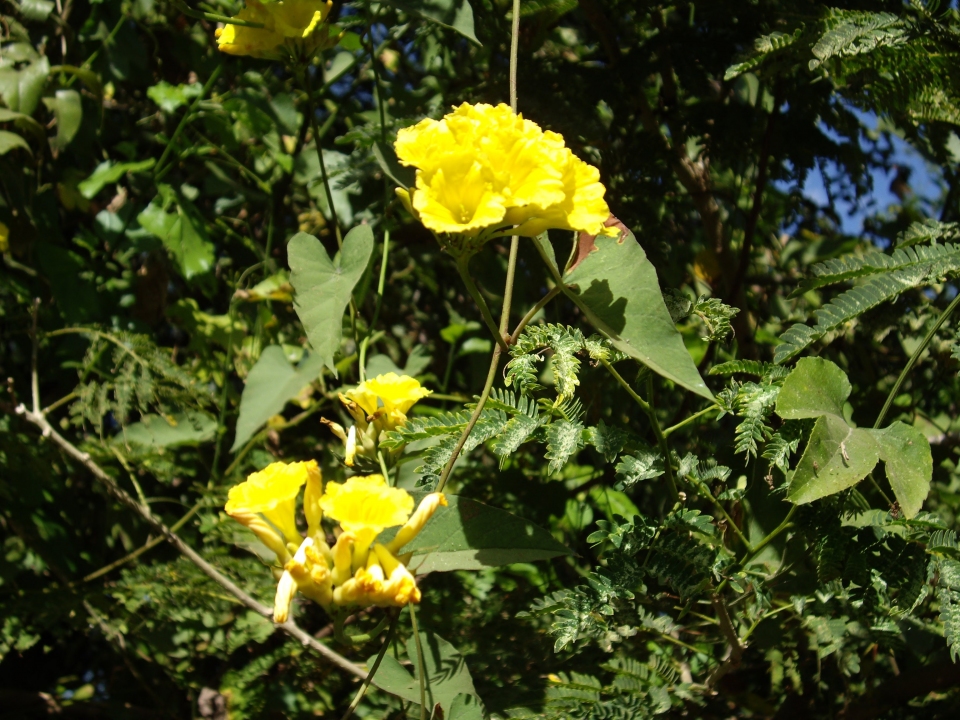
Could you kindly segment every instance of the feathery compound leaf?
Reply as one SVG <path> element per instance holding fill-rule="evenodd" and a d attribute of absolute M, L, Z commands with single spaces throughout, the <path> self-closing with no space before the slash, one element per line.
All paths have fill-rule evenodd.
<path fill-rule="evenodd" d="M 795 324 L 779 337 L 782 344 L 775 348 L 774 362 L 780 364 L 792 358 L 833 330 L 884 302 L 892 299 L 906 290 L 928 284 L 944 276 L 953 274 L 960 270 L 960 245 L 946 245 L 923 246 L 896 250 L 893 259 L 908 257 L 912 254 L 914 258 L 927 257 L 936 258 L 929 260 L 916 260 L 902 269 L 873 277 L 865 284 L 851 289 L 834 298 L 830 303 L 814 312 L 818 322 L 813 326 Z"/>
<path fill-rule="evenodd" d="M 379 445 L 382 449 L 394 450 L 415 441 L 462 431 L 469 419 L 471 413 L 464 411 L 453 413 L 448 413 L 436 416 L 420 416 L 408 419 L 406 423 L 385 434 Z"/>
<path fill-rule="evenodd" d="M 712 375 L 728 376 L 741 373 L 754 375 L 766 381 L 772 381 L 785 377 L 790 373 L 789 369 L 771 363 L 752 360 L 733 360 L 713 366 L 707 374 Z"/>
<path fill-rule="evenodd" d="M 546 426 L 545 432 L 547 441 L 547 450 L 545 458 L 551 461 L 547 472 L 552 473 L 559 471 L 573 455 L 583 447 L 583 425 L 579 422 L 569 422 L 565 420 L 561 420 Z"/>
<path fill-rule="evenodd" d="M 586 350 L 584 336 L 579 330 L 556 324 L 546 324 L 527 327 L 510 350 L 512 358 L 507 364 L 505 383 L 508 387 L 512 384 L 516 384 L 522 393 L 539 389 L 536 373 L 537 364 L 542 360 L 540 353 L 546 350 L 553 351 L 553 372 L 558 394 L 561 398 L 572 396 L 579 384 L 578 374 L 580 366 L 580 362 L 575 355 Z"/>
<path fill-rule="evenodd" d="M 947 244 L 915 247 L 899 247 L 891 255 L 878 251 L 871 251 L 861 256 L 853 255 L 832 259 L 816 265 L 811 269 L 814 277 L 804 281 L 789 297 L 796 297 L 810 290 L 852 279 L 902 270 L 912 270 L 923 276 L 938 277 L 947 273 L 956 271 L 960 266 L 960 244 Z M 911 228 L 920 224 L 915 222 Z"/>
<path fill-rule="evenodd" d="M 739 313 L 739 309 L 727 305 L 717 298 L 706 298 L 700 297 L 691 312 L 699 317 L 705 326 L 706 334 L 701 337 L 702 340 L 710 342 L 722 342 L 732 333 L 731 319 Z"/>
<path fill-rule="evenodd" d="M 794 44 L 802 35 L 802 27 L 791 34 L 775 32 L 760 37 L 755 40 L 754 53 L 742 62 L 734 64 L 727 69 L 723 80 L 728 81 L 743 73 L 748 71 L 760 65 L 771 55 L 782 49 Z"/>
<path fill-rule="evenodd" d="M 940 619 L 944 627 L 944 635 L 950 651 L 951 660 L 956 663 L 960 656 L 960 562 L 947 558 L 934 557 L 932 561 L 938 576 L 938 581 L 936 587 L 936 596 L 940 606 Z"/>
<path fill-rule="evenodd" d="M 897 248 L 904 248 L 923 243 L 935 243 L 939 241 L 955 241 L 960 239 L 960 223 L 943 223 L 930 218 L 922 222 L 915 222 L 897 236 Z"/>
<path fill-rule="evenodd" d="M 517 450 L 523 443 L 527 441 L 540 425 L 540 421 L 527 415 L 518 414 L 509 420 L 504 426 L 501 432 L 496 436 L 491 444 L 491 449 L 502 461 Z"/>
<path fill-rule="evenodd" d="M 614 489 L 625 490 L 630 488 L 641 481 L 658 477 L 664 473 L 663 458 L 655 451 L 650 449 L 645 452 L 641 451 L 634 455 L 625 455 L 616 467 L 616 473 L 617 483 Z"/>
<path fill-rule="evenodd" d="M 830 14 L 833 27 L 822 36 L 812 49 L 815 58 L 809 62 L 810 70 L 815 69 L 834 56 L 853 55 L 870 52 L 880 47 L 895 45 L 907 41 L 907 24 L 896 15 L 889 13 L 872 13 L 856 11 L 850 12 L 831 10 Z"/>

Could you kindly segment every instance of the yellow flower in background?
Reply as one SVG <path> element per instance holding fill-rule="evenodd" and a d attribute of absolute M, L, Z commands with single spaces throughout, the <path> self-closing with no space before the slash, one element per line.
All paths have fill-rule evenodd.
<path fill-rule="evenodd" d="M 246 0 L 246 6 L 234 19 L 261 24 L 262 28 L 228 24 L 216 32 L 218 47 L 222 52 L 235 55 L 246 55 L 259 58 L 280 59 L 290 55 L 297 57 L 310 57 L 317 51 L 336 45 L 339 35 L 325 23 L 332 7 L 332 0 L 284 0 L 277 2 Z"/>
<path fill-rule="evenodd" d="M 289 556 L 287 546 L 298 547 L 301 543 L 302 537 L 296 525 L 296 500 L 301 488 L 310 480 L 313 487 L 317 489 L 321 482 L 319 467 L 315 461 L 288 463 L 279 462 L 273 463 L 263 470 L 250 475 L 246 481 L 230 489 L 225 509 L 228 515 L 250 528 L 284 563 Z M 319 519 L 314 516 L 314 524 L 319 525 Z M 282 537 L 275 531 L 280 530 Z"/>
<path fill-rule="evenodd" d="M 0 221 L 0 253 L 6 253 L 9 249 L 9 229 L 7 225 Z"/>
<path fill-rule="evenodd" d="M 561 228 L 597 234 L 610 232 L 603 227 L 610 214 L 597 170 L 575 157 L 559 134 L 542 130 L 538 125 L 514 113 L 507 105 L 464 104 L 438 121 L 428 119 L 399 132 L 395 146 L 400 163 L 417 168 L 415 189 L 396 191 L 406 207 L 431 231 L 468 237 L 487 236 L 495 232 L 534 236 L 548 228 Z"/>
<path fill-rule="evenodd" d="M 345 397 L 360 406 L 369 418 L 381 411 L 386 418 L 384 429 L 392 429 L 407 421 L 406 414 L 416 402 L 432 393 L 432 391 L 421 386 L 415 378 L 390 372 L 365 381 L 355 388 L 346 392 Z"/>

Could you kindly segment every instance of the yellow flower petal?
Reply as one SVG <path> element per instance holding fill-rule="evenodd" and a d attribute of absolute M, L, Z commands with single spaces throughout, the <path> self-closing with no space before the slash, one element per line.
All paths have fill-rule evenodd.
<path fill-rule="evenodd" d="M 358 556 L 362 553 L 364 563 L 366 559 L 366 550 L 377 535 L 386 528 L 401 525 L 409 518 L 414 504 L 413 497 L 403 489 L 389 487 L 382 475 L 352 477 L 342 484 L 331 482 L 327 483 L 325 493 L 319 504 L 327 516 L 340 522 L 342 529 L 351 534 L 355 540 L 354 565 L 359 562 Z"/>
<path fill-rule="evenodd" d="M 299 546 L 302 539 L 295 523 L 296 498 L 300 490 L 312 473 L 319 475 L 319 470 L 315 461 L 288 463 L 279 462 L 273 463 L 263 470 L 250 475 L 246 481 L 230 489 L 225 509 L 228 515 L 239 513 L 261 513 L 283 533 L 287 542 Z"/>

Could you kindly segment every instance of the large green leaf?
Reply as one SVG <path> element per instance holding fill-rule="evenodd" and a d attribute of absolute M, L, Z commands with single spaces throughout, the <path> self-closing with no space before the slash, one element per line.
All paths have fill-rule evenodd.
<path fill-rule="evenodd" d="M 809 438 L 807 446 L 790 482 L 787 498 L 797 504 L 804 504 L 841 491 L 854 485 L 872 471 L 879 459 L 879 446 L 870 431 L 850 427 L 843 418 L 833 414 L 824 414 L 819 417 Z"/>
<path fill-rule="evenodd" d="M 50 69 L 49 62 L 46 57 L 39 56 L 33 48 L 23 43 L 17 43 L 4 47 L 4 60 L 8 60 L 9 66 L 0 68 L 0 96 L 8 108 L 31 116 L 40 102 Z M 18 70 L 11 66 L 19 60 L 27 62 Z M 5 64 L 0 60 L 0 65 Z"/>
<path fill-rule="evenodd" d="M 151 169 L 156 161 L 155 157 L 137 162 L 114 163 L 108 160 L 98 165 L 92 174 L 77 186 L 84 198 L 92 199 L 107 185 L 115 183 L 128 172 L 134 173 Z"/>
<path fill-rule="evenodd" d="M 213 439 L 217 428 L 217 420 L 206 413 L 197 411 L 187 411 L 168 417 L 150 414 L 144 415 L 140 421 L 129 426 L 117 436 L 116 441 L 162 448 L 188 444 L 195 444 Z"/>
<path fill-rule="evenodd" d="M 176 260 L 183 276 L 187 280 L 207 272 L 213 267 L 214 259 L 213 245 L 206 233 L 205 222 L 190 202 L 166 184 L 159 184 L 158 194 L 153 200 L 138 216 L 138 221 L 143 228 L 159 238 Z"/>
<path fill-rule="evenodd" d="M 32 154 L 32 150 L 24 138 L 17 134 L 7 131 L 0 130 L 0 155 L 4 155 L 15 149 L 23 149 Z"/>
<path fill-rule="evenodd" d="M 50 0 L 21 0 L 20 5 L 20 13 L 25 20 L 38 22 L 43 21 L 47 18 L 55 7 L 55 3 Z"/>
<path fill-rule="evenodd" d="M 518 516 L 473 500 L 453 495 L 445 495 L 449 506 L 439 508 L 417 537 L 401 549 L 401 553 L 413 552 L 409 566 L 418 573 L 459 570 L 473 570 L 521 562 L 531 562 L 571 554 L 570 550 L 556 540 L 549 532 Z M 397 532 L 393 528 L 383 534 L 385 540 Z"/>
<path fill-rule="evenodd" d="M 478 45 L 481 44 L 475 34 L 474 14 L 469 0 L 386 0 L 387 4 L 391 5 L 407 13 L 414 14 L 436 23 L 454 30 Z"/>
<path fill-rule="evenodd" d="M 43 142 L 46 137 L 46 132 L 41 124 L 31 117 L 15 111 L 5 108 L 0 108 L 0 123 L 7 122 L 12 122 L 20 131 L 32 133 L 38 141 Z"/>
<path fill-rule="evenodd" d="M 332 261 L 318 239 L 306 233 L 299 233 L 290 240 L 287 249 L 291 273 L 290 281 L 295 290 L 295 308 L 312 346 L 327 367 L 336 375 L 334 357 L 340 346 L 343 314 L 350 301 L 353 290 L 365 271 L 373 251 L 374 241 L 372 230 L 367 224 L 352 229 L 343 240 L 343 249 Z"/>
<path fill-rule="evenodd" d="M 909 519 L 915 516 L 920 509 L 929 492 L 933 466 L 931 451 L 928 440 L 919 429 L 897 421 L 885 429 L 873 431 L 873 435 L 879 447 L 880 458 L 884 461 L 886 474 L 904 516 Z"/>
<path fill-rule="evenodd" d="M 476 696 L 474 684 L 465 660 L 461 654 L 453 645 L 434 633 L 421 631 L 420 639 L 425 669 L 425 680 L 428 715 L 430 715 L 436 704 L 440 704 L 445 712 L 449 712 L 456 700 L 458 712 L 462 712 L 461 706 L 474 704 L 458 699 L 461 695 Z M 419 679 L 420 673 L 415 637 L 410 637 L 406 643 L 407 655 L 413 666 L 413 675 L 389 653 L 385 655 L 372 683 L 385 691 L 419 705 L 420 701 Z M 371 658 L 367 665 L 372 666 L 375 658 Z"/>
<path fill-rule="evenodd" d="M 240 449 L 268 419 L 282 411 L 287 402 L 318 377 L 323 367 L 323 359 L 317 354 L 307 355 L 295 369 L 287 359 L 281 346 L 272 345 L 264 349 L 260 357 L 248 375 L 241 399 L 235 439 L 230 451 Z"/>
<path fill-rule="evenodd" d="M 776 405 L 776 413 L 785 419 L 801 419 L 818 417 L 825 414 L 843 415 L 843 406 L 851 391 L 851 386 L 845 373 L 833 362 L 818 358 L 807 357 L 799 360 L 795 368 L 785 380 L 779 392 Z"/>
<path fill-rule="evenodd" d="M 61 151 L 71 142 L 79 129 L 82 119 L 82 107 L 80 94 L 76 90 L 59 89 L 53 98 L 44 98 L 44 102 L 48 109 L 54 113 L 57 125 L 56 148 Z"/>
<path fill-rule="evenodd" d="M 631 232 L 619 238 L 596 237 L 594 250 L 562 278 L 571 289 L 569 295 L 582 310 L 591 324 L 610 338 L 616 348 L 642 362 L 656 372 L 699 395 L 712 400 L 713 396 L 704 383 L 674 324 L 664 303 L 655 270 Z"/>

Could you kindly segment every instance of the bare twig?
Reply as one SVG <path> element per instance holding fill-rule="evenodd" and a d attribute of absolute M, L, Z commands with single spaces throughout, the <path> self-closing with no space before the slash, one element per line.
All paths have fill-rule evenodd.
<path fill-rule="evenodd" d="M 182 554 L 197 566 L 201 571 L 247 607 L 267 618 L 272 618 L 273 611 L 249 595 L 204 559 L 174 532 L 153 515 L 151 511 L 118 486 L 112 478 L 86 453 L 82 452 L 57 432 L 42 414 L 31 411 L 22 403 L 17 409 L 17 413 L 38 427 L 44 436 L 59 446 L 67 455 L 83 465 L 105 488 L 116 500 L 138 514 Z M 360 678 L 366 678 L 364 670 L 318 641 L 298 626 L 291 619 L 284 623 L 275 625 L 305 645 L 311 648 L 342 669 Z"/>

